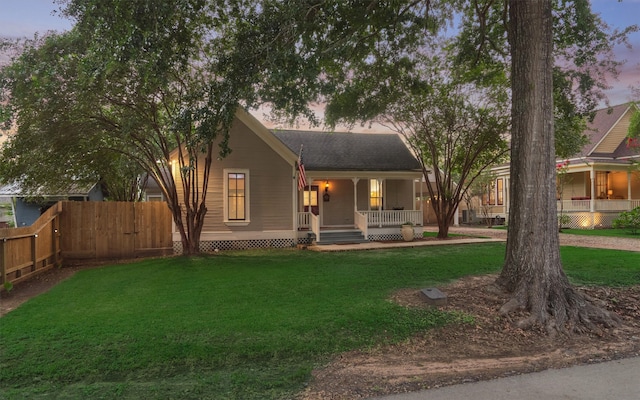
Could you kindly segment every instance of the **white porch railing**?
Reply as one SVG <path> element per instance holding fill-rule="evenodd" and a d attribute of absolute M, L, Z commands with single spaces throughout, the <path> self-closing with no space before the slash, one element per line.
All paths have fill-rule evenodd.
<path fill-rule="evenodd" d="M 626 211 L 634 208 L 640 206 L 640 200 L 624 200 L 617 199 L 613 200 L 566 200 L 558 201 L 558 210 L 563 210 L 563 212 L 574 212 L 578 211 L 587 212 L 591 210 L 591 202 L 594 201 L 594 211 Z"/>
<path fill-rule="evenodd" d="M 362 232 L 364 236 L 365 239 L 368 239 L 368 225 L 367 216 L 360 212 L 356 211 L 354 214 L 354 219 L 356 228 Z"/>
<path fill-rule="evenodd" d="M 422 211 L 418 210 L 385 210 L 381 211 L 358 211 L 367 217 L 367 226 L 379 227 L 394 226 L 399 226 L 407 222 L 411 222 L 412 224 L 421 226 L 423 224 Z"/>
<path fill-rule="evenodd" d="M 311 217 L 312 213 L 310 212 L 298 212 L 298 228 L 306 228 L 306 229 L 310 228 L 311 224 Z"/>
<path fill-rule="evenodd" d="M 321 239 L 320 238 L 320 221 L 318 216 L 313 214 L 314 213 L 310 213 L 311 230 L 315 235 L 315 239 L 318 243 Z"/>

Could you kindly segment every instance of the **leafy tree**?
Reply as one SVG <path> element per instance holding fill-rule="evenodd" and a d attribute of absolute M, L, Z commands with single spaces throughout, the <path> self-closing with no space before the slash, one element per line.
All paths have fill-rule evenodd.
<path fill-rule="evenodd" d="M 81 127 L 70 116 L 73 111 L 75 92 L 83 89 L 76 86 L 77 60 L 69 57 L 61 63 L 62 54 L 73 52 L 78 43 L 70 35 L 60 36 L 51 35 L 12 44 L 21 47 L 20 57 L 0 71 L 0 96 L 7 101 L 4 114 L 5 129 L 11 133 L 14 121 L 17 126 L 17 133 L 10 135 L 1 152 L 3 161 L 0 167 L 0 178 L 5 181 L 19 181 L 25 191 L 35 194 L 44 192 L 59 193 L 79 184 L 94 184 L 98 182 L 103 186 L 111 200 L 132 201 L 140 197 L 141 189 L 139 179 L 142 170 L 137 164 L 122 154 L 106 151 L 104 145 L 88 126 Z M 16 110 L 14 119 L 12 119 L 12 110 Z"/>
<path fill-rule="evenodd" d="M 429 180 L 429 172 L 433 173 L 435 184 L 427 186 L 438 224 L 438 238 L 448 237 L 448 230 L 464 194 L 483 171 L 503 159 L 507 152 L 505 134 L 508 130 L 508 114 L 503 90 L 492 87 L 480 87 L 460 80 L 446 62 L 446 58 L 439 54 L 434 56 L 422 55 L 417 57 L 416 72 L 400 81 L 391 83 L 386 99 L 380 99 L 387 105 L 377 120 L 403 136 L 416 155 L 421 164 L 425 180 Z"/>
<path fill-rule="evenodd" d="M 35 47 L 18 58 L 9 69 L 13 73 L 3 84 L 11 93 L 10 99 L 18 126 L 17 137 L 30 136 L 36 140 L 54 136 L 59 140 L 59 147 L 77 147 L 70 154 L 76 162 L 79 156 L 103 152 L 115 160 L 133 161 L 159 182 L 181 236 L 184 254 L 199 252 L 199 240 L 206 211 L 206 198 L 211 159 L 229 154 L 228 133 L 238 105 L 252 103 L 254 96 L 253 83 L 261 67 L 251 61 L 251 43 L 255 43 L 244 28 L 255 9 L 241 1 L 170 0 L 161 2 L 146 0 L 69 0 L 64 3 L 63 14 L 78 21 L 69 33 L 50 37 L 43 47 Z M 175 149 L 178 161 L 176 168 L 182 188 L 179 192 L 170 172 L 171 153 Z M 49 147 L 48 158 L 59 150 Z"/>
<path fill-rule="evenodd" d="M 317 123 L 308 101 L 317 100 L 340 84 L 340 79 L 323 79 L 348 74 L 350 63 L 393 65 L 395 59 L 430 28 L 433 18 L 425 5 L 397 3 L 384 6 L 375 2 L 348 3 L 332 0 L 321 3 L 237 0 L 170 0 L 161 2 L 148 0 L 60 0 L 63 15 L 77 20 L 70 33 L 51 37 L 51 63 L 46 69 L 30 69 L 27 55 L 14 61 L 15 74 L 2 85 L 16 96 L 23 96 L 46 81 L 47 89 L 32 103 L 9 97 L 14 109 L 13 120 L 18 122 L 18 137 L 31 129 L 35 138 L 53 133 L 38 105 L 49 104 L 50 114 L 61 121 L 56 131 L 61 143 L 86 143 L 87 150 L 120 154 L 138 164 L 160 183 L 181 236 L 184 252 L 190 254 L 199 252 L 199 239 L 205 216 L 211 159 L 228 155 L 228 132 L 238 106 L 251 107 L 259 100 L 288 116 L 303 116 Z M 29 54 L 43 66 L 47 57 L 39 47 Z M 179 186 L 167 172 L 171 168 L 178 172 Z M 178 161 L 174 167 L 168 163 L 175 148 Z M 37 126 L 27 122 L 39 120 Z M 24 84 L 24 90 L 14 90 Z"/>
<path fill-rule="evenodd" d="M 521 322 L 521 326 L 543 325 L 550 331 L 592 329 L 599 322 L 609 326 L 615 318 L 585 300 L 572 288 L 562 270 L 557 227 L 555 160 L 556 155 L 554 119 L 568 136 L 582 132 L 583 117 L 592 111 L 603 96 L 604 75 L 616 71 L 619 64 L 613 57 L 613 45 L 625 42 L 627 33 L 637 30 L 637 26 L 613 32 L 591 11 L 587 0 L 474 0 L 463 4 L 460 35 L 456 44 L 458 68 L 464 71 L 466 79 L 482 87 L 506 74 L 511 82 L 512 160 L 510 195 L 510 226 L 505 265 L 497 283 L 512 293 L 512 299 L 501 309 L 505 314 L 517 309 L 526 309 L 531 317 Z M 411 43 L 413 49 L 396 55 L 393 66 L 377 63 L 377 58 L 350 63 L 335 74 L 343 83 L 332 86 L 334 93 L 328 99 L 327 111 L 343 107 L 345 115 L 356 114 L 363 120 L 378 114 L 381 109 L 372 97 L 354 96 L 379 83 L 381 96 L 385 95 L 390 82 L 414 65 L 410 54 L 426 42 Z M 570 145 L 558 150 L 559 155 L 571 154 L 580 148 L 583 138 L 578 137 L 573 140 L 558 139 Z M 330 83 L 333 71 L 327 71 Z"/>
<path fill-rule="evenodd" d="M 471 183 L 463 195 L 464 200 L 469 211 L 474 210 L 474 203 L 480 199 L 480 212 L 487 223 L 490 223 L 489 217 L 490 205 L 483 201 L 483 195 L 487 195 L 488 191 L 492 188 L 496 180 L 496 174 L 489 170 L 488 170 L 481 173 L 476 180 Z"/>
<path fill-rule="evenodd" d="M 581 150 L 587 139 L 583 133 L 586 126 L 586 118 L 591 118 L 598 103 L 605 99 L 606 75 L 616 76 L 622 62 L 615 59 L 613 51 L 614 46 L 620 44 L 628 45 L 627 34 L 638 30 L 638 26 L 634 25 L 622 30 L 611 30 L 601 18 L 591 12 L 589 0 L 552 0 L 552 34 L 554 61 L 552 69 L 556 156 L 561 159 L 569 158 Z M 472 0 L 470 6 L 463 9 L 462 30 L 457 39 L 457 60 L 461 68 L 467 69 L 470 79 L 487 80 L 508 70 L 511 48 L 507 42 L 508 18 L 508 2 L 492 0 Z"/>

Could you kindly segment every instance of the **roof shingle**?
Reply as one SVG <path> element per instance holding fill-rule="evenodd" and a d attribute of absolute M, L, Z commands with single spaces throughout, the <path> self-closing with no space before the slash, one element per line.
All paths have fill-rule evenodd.
<path fill-rule="evenodd" d="M 421 166 L 402 141 L 397 134 L 328 133 L 324 132 L 289 130 L 273 130 L 274 135 L 297 155 L 303 145 L 303 160 L 306 170 L 311 171 L 411 171 L 420 170 Z"/>

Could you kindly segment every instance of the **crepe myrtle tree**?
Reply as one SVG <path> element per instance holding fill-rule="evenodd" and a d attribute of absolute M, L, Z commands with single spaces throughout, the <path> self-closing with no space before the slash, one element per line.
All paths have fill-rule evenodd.
<path fill-rule="evenodd" d="M 423 175 L 427 182 L 432 175 L 435 182 L 427 187 L 438 225 L 438 238 L 446 238 L 455 214 L 467 191 L 486 169 L 504 160 L 508 150 L 506 136 L 509 124 L 508 103 L 500 86 L 489 86 L 483 87 L 459 80 L 442 54 L 433 55 L 421 54 L 419 58 L 420 67 L 394 84 L 396 92 L 376 120 L 402 136 L 416 155 L 422 167 Z"/>

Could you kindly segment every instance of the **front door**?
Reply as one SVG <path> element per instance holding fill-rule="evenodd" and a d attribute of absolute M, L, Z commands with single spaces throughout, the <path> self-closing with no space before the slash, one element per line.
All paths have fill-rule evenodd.
<path fill-rule="evenodd" d="M 311 186 L 309 191 L 309 187 L 305 187 L 304 196 L 304 212 L 311 212 L 318 217 L 319 211 L 318 198 L 319 190 L 318 186 Z"/>

